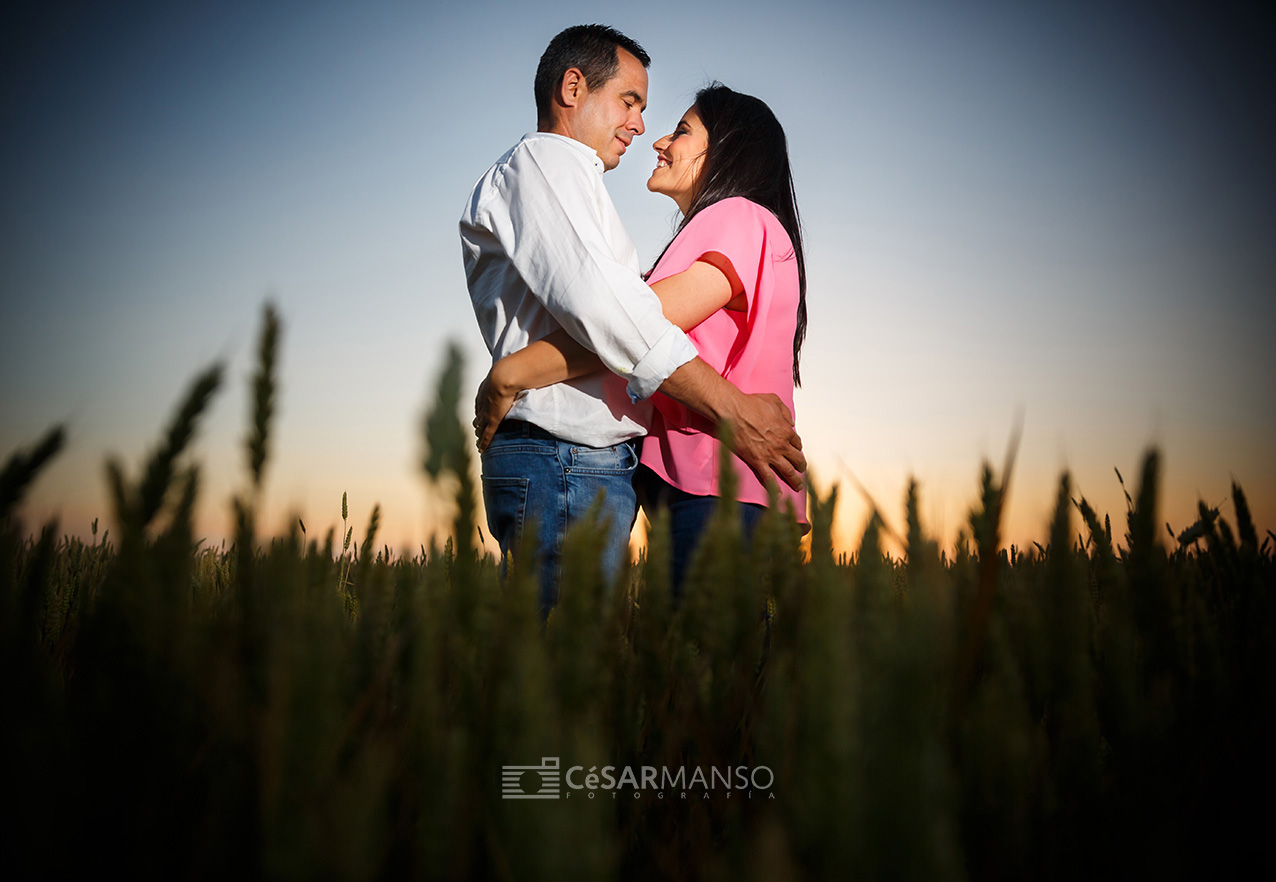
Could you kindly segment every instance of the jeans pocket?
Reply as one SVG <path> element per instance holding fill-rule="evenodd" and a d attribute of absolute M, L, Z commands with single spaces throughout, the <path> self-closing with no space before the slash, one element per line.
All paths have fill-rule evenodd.
<path fill-rule="evenodd" d="M 483 498 L 486 510 L 488 527 L 492 535 L 499 543 L 503 553 L 515 547 L 520 541 L 525 521 L 529 479 L 524 477 L 493 477 L 483 476 L 482 481 Z"/>
<path fill-rule="evenodd" d="M 631 442 L 623 442 L 619 444 L 603 448 L 581 447 L 571 447 L 570 454 L 572 471 L 585 474 L 617 474 L 632 473 L 638 463 L 638 455 Z"/>

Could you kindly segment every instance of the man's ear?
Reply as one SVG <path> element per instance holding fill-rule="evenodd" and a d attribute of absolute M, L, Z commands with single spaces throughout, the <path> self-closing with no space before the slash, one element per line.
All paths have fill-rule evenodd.
<path fill-rule="evenodd" d="M 573 67 L 566 70 L 560 82 L 557 95 L 560 105 L 567 107 L 574 107 L 583 99 L 588 90 L 584 74 L 577 68 Z"/>

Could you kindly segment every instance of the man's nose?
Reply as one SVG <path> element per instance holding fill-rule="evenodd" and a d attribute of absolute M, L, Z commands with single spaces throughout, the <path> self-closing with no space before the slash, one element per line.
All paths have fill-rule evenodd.
<path fill-rule="evenodd" d="M 645 131 L 645 126 L 640 112 L 635 118 L 631 119 L 629 128 L 637 135 L 642 135 Z"/>

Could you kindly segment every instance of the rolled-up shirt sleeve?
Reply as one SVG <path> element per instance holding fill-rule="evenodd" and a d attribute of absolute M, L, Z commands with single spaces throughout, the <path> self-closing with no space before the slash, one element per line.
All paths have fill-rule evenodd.
<path fill-rule="evenodd" d="M 607 241 L 596 201 L 602 181 L 589 178 L 600 173 L 558 145 L 525 144 L 494 183 L 498 197 L 483 207 L 484 220 L 533 294 L 572 337 L 598 355 L 605 367 L 626 380 L 629 393 L 635 400 L 648 398 L 678 367 L 697 356 L 696 349 L 683 332 L 664 317 L 658 298 L 630 266 L 617 259 Z"/>

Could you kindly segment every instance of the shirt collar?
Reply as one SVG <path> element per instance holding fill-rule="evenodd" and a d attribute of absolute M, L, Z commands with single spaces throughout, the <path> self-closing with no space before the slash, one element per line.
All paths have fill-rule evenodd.
<path fill-rule="evenodd" d="M 601 174 L 605 172 L 605 168 L 601 159 L 594 149 L 575 139 L 555 133 L 534 131 L 526 134 L 522 140 L 537 138 L 554 139 L 568 144 L 591 162 L 597 172 Z"/>

